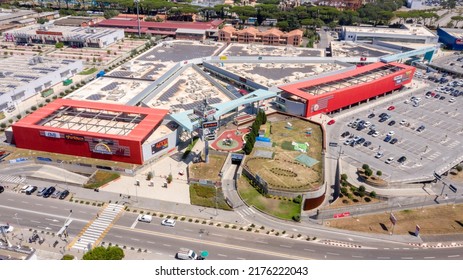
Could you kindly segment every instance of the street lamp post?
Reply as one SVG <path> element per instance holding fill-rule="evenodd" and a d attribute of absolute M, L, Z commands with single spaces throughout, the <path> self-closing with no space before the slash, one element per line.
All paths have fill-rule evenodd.
<path fill-rule="evenodd" d="M 140 0 L 134 0 L 134 2 L 136 5 L 137 10 L 137 14 L 138 30 L 138 35 L 140 39 L 141 36 L 140 20 L 139 15 L 139 6 Z"/>
<path fill-rule="evenodd" d="M 21 239 L 20 237 L 19 247 L 22 247 L 22 242 L 24 238 L 24 237 L 21 226 L 20 225 L 18 216 L 17 218 L 17 213 L 15 213 L 14 217 L 16 220 L 21 233 Z"/>

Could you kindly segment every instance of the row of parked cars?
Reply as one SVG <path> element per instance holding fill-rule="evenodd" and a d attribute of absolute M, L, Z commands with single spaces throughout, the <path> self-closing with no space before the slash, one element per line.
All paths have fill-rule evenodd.
<path fill-rule="evenodd" d="M 54 198 L 58 198 L 62 200 L 66 198 L 70 193 L 68 190 L 61 191 L 56 189 L 54 186 L 47 187 L 43 187 L 39 189 L 38 190 L 38 186 L 26 185 L 21 189 L 21 192 L 25 193 L 27 195 L 31 195 L 37 191 L 37 196 L 41 196 L 45 198 L 51 197 Z"/>

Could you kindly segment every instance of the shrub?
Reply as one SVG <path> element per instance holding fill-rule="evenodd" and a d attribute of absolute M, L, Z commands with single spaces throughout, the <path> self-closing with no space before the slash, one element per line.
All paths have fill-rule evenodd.
<path fill-rule="evenodd" d="M 369 166 L 368 164 L 363 164 L 362 167 L 362 169 L 366 170 L 371 168 Z"/>
<path fill-rule="evenodd" d="M 295 214 L 292 218 L 294 221 L 299 222 L 300 222 L 301 217 L 300 216 L 298 213 L 296 216 Z"/>
<path fill-rule="evenodd" d="M 460 172 L 463 170 L 463 167 L 461 165 L 457 165 L 456 168 L 457 171 Z"/>
<path fill-rule="evenodd" d="M 346 187 L 342 187 L 341 190 L 341 194 L 346 195 L 348 194 L 348 191 Z"/>
<path fill-rule="evenodd" d="M 369 196 L 372 198 L 375 198 L 377 195 L 375 191 L 371 191 L 373 192 L 370 192 Z"/>
<path fill-rule="evenodd" d="M 296 196 L 298 197 L 293 198 L 293 202 L 297 204 L 301 204 L 302 200 L 302 196 L 300 195 Z"/>
<path fill-rule="evenodd" d="M 148 182 L 150 180 L 153 178 L 153 173 L 152 172 L 148 172 L 146 180 L 147 178 Z"/>
<path fill-rule="evenodd" d="M 363 193 L 367 190 L 366 189 L 362 184 L 360 187 L 359 185 L 358 191 L 362 193 Z"/>
<path fill-rule="evenodd" d="M 378 170 L 376 173 L 377 176 L 382 176 L 382 171 Z"/>
<path fill-rule="evenodd" d="M 167 178 L 167 183 L 171 184 L 170 183 L 172 182 L 173 178 L 172 174 L 169 174 Z"/>
<path fill-rule="evenodd" d="M 365 202 L 369 202 L 372 200 L 368 197 L 366 197 L 364 198 Z"/>
<path fill-rule="evenodd" d="M 64 255 L 61 259 L 62 260 L 73 260 L 75 257 L 73 255 L 68 254 Z"/>
<path fill-rule="evenodd" d="M 355 203 L 358 203 L 360 201 L 357 199 L 353 199 L 354 204 Z"/>
<path fill-rule="evenodd" d="M 341 180 L 346 181 L 348 177 L 347 174 L 341 174 Z"/>
<path fill-rule="evenodd" d="M 366 169 L 365 171 L 365 175 L 367 176 L 371 176 L 373 173 L 374 172 L 370 169 Z"/>

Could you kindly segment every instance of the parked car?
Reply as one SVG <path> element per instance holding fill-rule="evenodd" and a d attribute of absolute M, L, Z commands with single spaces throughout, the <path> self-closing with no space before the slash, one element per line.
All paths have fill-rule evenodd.
<path fill-rule="evenodd" d="M 357 142 L 357 144 L 361 144 L 365 142 L 365 139 L 364 138 L 360 138 Z"/>
<path fill-rule="evenodd" d="M 141 215 L 138 219 L 138 221 L 149 223 L 152 221 L 152 217 L 153 216 L 149 215 L 144 214 L 146 215 Z"/>
<path fill-rule="evenodd" d="M 393 131 L 389 131 L 387 135 L 390 136 L 392 136 L 396 133 Z"/>
<path fill-rule="evenodd" d="M 457 100 L 456 99 L 452 97 L 452 98 L 449 99 L 450 104 L 451 103 L 453 103 Z"/>
<path fill-rule="evenodd" d="M 379 116 L 379 118 L 383 118 L 388 114 L 384 113 L 381 113 Z"/>
<path fill-rule="evenodd" d="M 404 156 L 403 156 L 399 158 L 398 161 L 400 163 L 404 163 L 405 162 L 407 158 Z"/>
<path fill-rule="evenodd" d="M 32 186 L 26 190 L 26 195 L 30 195 L 36 191 L 37 190 L 37 186 Z"/>
<path fill-rule="evenodd" d="M 391 120 L 388 124 L 389 126 L 393 126 L 396 122 L 393 120 Z"/>
<path fill-rule="evenodd" d="M 346 139 L 343 144 L 345 145 L 349 145 L 352 140 L 350 139 Z"/>
<path fill-rule="evenodd" d="M 389 157 L 385 162 L 386 164 L 390 164 L 394 159 L 393 157 Z"/>
<path fill-rule="evenodd" d="M 401 123 L 398 124 L 402 125 L 405 125 L 407 122 L 405 119 L 399 122 Z"/>
<path fill-rule="evenodd" d="M 395 109 L 395 106 L 390 106 L 386 109 L 389 111 L 391 111 Z"/>
<path fill-rule="evenodd" d="M 388 142 L 393 138 L 389 135 L 388 135 L 384 138 L 384 142 Z"/>
<path fill-rule="evenodd" d="M 14 227 L 9 225 L 10 224 L 5 224 L 7 225 L 0 225 L 0 232 L 9 233 L 13 231 L 14 229 Z"/>
<path fill-rule="evenodd" d="M 326 124 L 331 125 L 335 123 L 335 120 L 333 119 L 331 120 Z"/>
<path fill-rule="evenodd" d="M 176 223 L 176 221 L 172 219 L 165 219 L 161 221 L 161 224 L 165 226 L 167 226 L 174 227 Z"/>
<path fill-rule="evenodd" d="M 393 144 L 394 144 L 398 142 L 398 139 L 397 138 L 394 138 L 388 143 Z"/>
<path fill-rule="evenodd" d="M 376 116 L 375 115 L 374 113 L 370 113 L 368 116 L 368 118 L 372 118 Z"/>
<path fill-rule="evenodd" d="M 55 192 L 56 188 L 52 186 L 50 186 L 43 194 L 42 196 L 45 198 L 48 198 L 49 197 Z"/>
<path fill-rule="evenodd" d="M 59 199 L 63 200 L 64 199 L 68 196 L 70 192 L 67 190 L 63 190 L 65 191 L 62 191 L 59 197 Z"/>
<path fill-rule="evenodd" d="M 375 132 L 375 130 L 371 130 L 366 134 L 371 135 L 373 135 Z"/>
<path fill-rule="evenodd" d="M 384 154 L 382 151 L 378 151 L 375 155 L 375 158 L 379 158 L 378 159 L 382 157 Z"/>
<path fill-rule="evenodd" d="M 47 188 L 46 187 L 42 187 L 37 193 L 37 196 L 44 196 L 42 195 L 46 192 Z"/>
<path fill-rule="evenodd" d="M 58 198 L 60 196 L 61 192 L 62 191 L 57 190 L 50 196 L 53 198 Z"/>
<path fill-rule="evenodd" d="M 341 134 L 341 137 L 346 137 L 350 135 L 350 132 L 349 131 L 345 131 L 345 132 Z"/>
<path fill-rule="evenodd" d="M 5 188 L 2 186 L 0 186 L 0 193 L 4 192 Z"/>
<path fill-rule="evenodd" d="M 380 135 L 379 131 L 375 131 L 373 135 L 371 136 L 376 137 Z"/>
<path fill-rule="evenodd" d="M 363 146 L 367 147 L 371 145 L 372 143 L 369 141 L 367 141 L 363 143 Z"/>
<path fill-rule="evenodd" d="M 422 132 L 425 128 L 424 124 L 423 126 L 422 124 L 421 126 L 417 128 L 418 133 L 419 132 Z"/>

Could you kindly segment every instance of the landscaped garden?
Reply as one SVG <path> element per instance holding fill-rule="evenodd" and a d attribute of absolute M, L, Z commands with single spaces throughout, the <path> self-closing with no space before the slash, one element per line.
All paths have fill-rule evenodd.
<path fill-rule="evenodd" d="M 191 204 L 206 207 L 222 209 L 227 210 L 231 210 L 230 206 L 226 203 L 221 187 L 217 188 L 210 186 L 203 186 L 196 184 L 192 184 L 190 187 L 190 200 Z"/>

